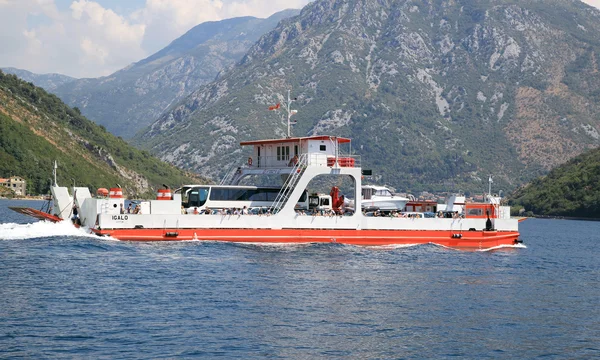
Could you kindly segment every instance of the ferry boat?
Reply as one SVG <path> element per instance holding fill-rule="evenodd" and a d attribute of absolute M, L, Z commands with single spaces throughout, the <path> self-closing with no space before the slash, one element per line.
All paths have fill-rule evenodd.
<path fill-rule="evenodd" d="M 106 188 L 94 198 L 86 187 L 73 187 L 71 196 L 67 187 L 52 185 L 53 212 L 49 214 L 29 211 L 29 215 L 54 221 L 71 218 L 75 208 L 78 214 L 77 224 L 95 234 L 127 241 L 171 241 L 204 240 L 259 243 L 337 243 L 372 246 L 432 243 L 450 247 L 482 249 L 516 244 L 519 240 L 518 220 L 510 218 L 510 208 L 497 202 L 479 203 L 464 202 L 435 217 L 402 217 L 393 210 L 385 216 L 364 213 L 357 205 L 355 211 L 343 211 L 343 198 L 335 188 L 330 194 L 311 194 L 309 187 L 311 181 L 322 176 L 347 179 L 353 186 L 347 196 L 360 200 L 363 194 L 361 159 L 347 151 L 345 155 L 342 147 L 351 145 L 351 139 L 334 136 L 308 136 L 240 142 L 242 146 L 252 146 L 252 156 L 241 166 L 234 168 L 219 185 L 188 185 L 176 190 L 158 189 L 157 199 L 139 202 L 136 213 L 127 213 L 125 200 L 121 187 L 110 188 L 105 196 Z M 240 185 L 246 180 L 266 175 L 282 178 L 284 184 L 276 188 Z M 248 212 L 249 208 L 265 209 L 256 213 Z M 224 207 L 233 207 L 236 211 L 224 212 Z M 417 208 L 413 201 L 413 211 Z"/>

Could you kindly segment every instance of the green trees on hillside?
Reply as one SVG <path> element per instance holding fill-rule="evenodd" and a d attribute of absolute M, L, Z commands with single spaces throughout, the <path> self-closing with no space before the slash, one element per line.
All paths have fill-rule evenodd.
<path fill-rule="evenodd" d="M 600 147 L 572 159 L 565 164 L 551 171 L 547 176 L 539 178 L 519 189 L 512 195 L 509 204 L 513 206 L 522 206 L 526 211 L 530 211 L 537 215 L 559 216 L 593 218 L 600 218 Z"/>
<path fill-rule="evenodd" d="M 111 163 L 111 158 L 121 167 L 126 170 L 132 170 L 147 179 L 150 187 L 157 187 L 164 183 L 173 186 L 177 186 L 183 183 L 198 182 L 197 178 L 159 160 L 153 157 L 146 151 L 135 149 L 122 139 L 107 133 L 105 129 L 83 117 L 78 109 L 67 106 L 57 97 L 30 83 L 25 82 L 13 75 L 6 75 L 0 71 L 0 176 L 18 175 L 28 179 L 28 192 L 34 194 L 47 193 L 54 160 L 59 161 L 59 182 L 66 185 L 74 182 L 78 185 L 94 188 L 111 186 L 119 182 L 128 189 L 131 195 L 136 187 L 133 182 L 144 183 L 144 179 L 125 178 Z"/>

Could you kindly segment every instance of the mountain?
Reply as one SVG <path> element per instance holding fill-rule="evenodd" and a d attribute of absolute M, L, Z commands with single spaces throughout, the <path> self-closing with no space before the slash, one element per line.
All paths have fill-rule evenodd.
<path fill-rule="evenodd" d="M 25 81 L 33 83 L 36 86 L 41 87 L 50 92 L 54 90 L 58 87 L 64 84 L 69 83 L 76 80 L 76 79 L 68 76 L 54 73 L 50 74 L 36 74 L 29 71 L 10 67 L 0 68 L 5 74 L 13 74 Z"/>
<path fill-rule="evenodd" d="M 289 88 L 297 99 L 293 106 L 299 111 L 293 135 L 328 134 L 353 137 L 352 149 L 362 156 L 363 167 L 374 169 L 374 181 L 391 185 L 402 191 L 485 190 L 489 173 L 494 175 L 494 187 L 508 191 L 589 148 L 600 146 L 600 74 L 597 63 L 600 58 L 600 11 L 578 1 L 548 0 L 497 0 L 317 0 L 307 5 L 297 17 L 284 20 L 273 30 L 262 37 L 235 68 L 215 81 L 195 91 L 168 111 L 134 139 L 134 143 L 152 151 L 166 161 L 215 177 L 220 176 L 230 167 L 240 163 L 249 154 L 239 151 L 238 141 L 285 135 L 285 113 L 267 110 L 267 106 L 283 101 Z"/>
<path fill-rule="evenodd" d="M 27 181 L 28 193 L 47 193 L 52 171 L 52 165 L 55 159 L 59 163 L 58 182 L 63 185 L 75 184 L 94 188 L 115 186 L 119 182 L 128 196 L 153 195 L 156 189 L 164 183 L 172 186 L 205 181 L 195 175 L 184 172 L 151 156 L 148 152 L 135 149 L 124 141 L 108 133 L 100 126 L 88 120 L 73 109 L 64 104 L 55 96 L 13 75 L 7 75 L 0 71 L 0 177 L 15 175 L 24 177 Z"/>
<path fill-rule="evenodd" d="M 127 138 L 132 137 L 136 132 L 152 123 L 170 105 L 177 102 L 202 85 L 214 80 L 217 75 L 239 61 L 260 36 L 274 28 L 280 20 L 297 14 L 299 10 L 285 10 L 265 19 L 250 17 L 235 18 L 221 21 L 201 23 L 160 51 L 109 76 L 91 79 L 82 79 L 59 86 L 52 91 L 71 106 L 80 108 L 83 114 L 97 123 L 103 125 L 113 134 Z"/>
<path fill-rule="evenodd" d="M 516 208 L 522 208 L 526 211 L 538 215 L 575 217 L 600 219 L 600 147 L 580 155 L 570 160 L 566 163 L 552 170 L 548 175 L 538 178 L 516 191 L 510 197 L 510 205 Z"/>

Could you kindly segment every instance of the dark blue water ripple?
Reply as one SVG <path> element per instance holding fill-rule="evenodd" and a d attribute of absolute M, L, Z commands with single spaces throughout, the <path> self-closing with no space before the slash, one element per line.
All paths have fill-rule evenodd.
<path fill-rule="evenodd" d="M 485 252 L 465 252 L 429 245 L 401 248 L 366 248 L 334 244 L 271 246 L 209 242 L 167 243 L 129 243 L 82 236 L 52 236 L 5 240 L 8 235 L 0 232 L 0 357 L 22 358 L 191 358 L 195 357 L 258 358 L 429 358 L 452 357 L 485 358 L 600 358 L 600 289 L 600 272 L 597 258 L 600 222 L 528 220 L 521 226 L 527 248 Z M 1 222 L 28 223 L 27 219 L 5 210 L 15 202 L 0 201 Z"/>

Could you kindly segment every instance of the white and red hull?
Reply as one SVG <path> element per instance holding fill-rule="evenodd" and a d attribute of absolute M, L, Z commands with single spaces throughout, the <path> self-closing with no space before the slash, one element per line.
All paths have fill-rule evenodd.
<path fill-rule="evenodd" d="M 353 157 L 339 157 L 339 143 L 349 143 L 349 139 L 324 136 L 314 136 L 306 138 L 292 138 L 247 142 L 241 145 L 254 145 L 254 156 L 262 160 L 253 165 L 236 168 L 230 180 L 230 186 L 188 185 L 171 194 L 168 189 L 160 189 L 156 200 L 141 201 L 131 214 L 125 210 L 125 201 L 121 188 L 111 188 L 108 197 L 101 195 L 92 198 L 89 189 L 74 187 L 72 197 L 66 188 L 53 186 L 54 209 L 62 209 L 55 217 L 65 219 L 71 217 L 70 208 L 78 209 L 78 222 L 84 228 L 98 235 L 126 241 L 182 241 L 199 240 L 247 243 L 335 243 L 368 246 L 423 244 L 432 243 L 448 247 L 485 249 L 518 243 L 518 220 L 510 218 L 510 208 L 496 204 L 476 204 L 461 208 L 462 213 L 440 214 L 434 218 L 405 216 L 372 216 L 359 210 L 364 206 L 356 206 L 358 212 L 334 215 L 324 210 L 332 210 L 338 196 L 312 203 L 309 199 L 306 210 L 310 215 L 296 209 L 296 205 L 310 188 L 312 179 L 321 176 L 348 180 L 355 185 L 349 196 L 361 200 L 363 171 Z M 241 189 L 237 186 L 245 177 L 268 175 L 286 175 L 276 198 L 270 199 L 267 193 L 257 192 L 253 189 Z M 238 214 L 244 201 L 268 201 L 269 212 Z M 291 148 L 301 156 L 289 165 L 286 157 Z M 232 201 L 230 205 L 218 205 L 220 201 Z M 210 211 L 200 215 L 203 206 Z M 404 202 L 409 199 L 398 198 Z"/>
<path fill-rule="evenodd" d="M 440 230 L 334 230 L 312 229 L 180 229 L 170 228 L 172 229 L 127 229 L 91 230 L 96 234 L 102 236 L 109 236 L 115 239 L 127 241 L 176 241 L 205 240 L 247 243 L 336 243 L 366 246 L 373 246 L 432 243 L 448 247 L 469 248 L 489 248 L 504 245 L 514 245 L 518 240 L 519 233 L 515 231 L 464 231 Z"/>

